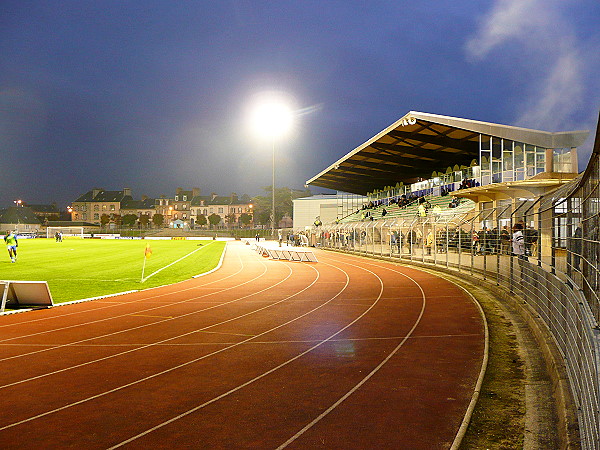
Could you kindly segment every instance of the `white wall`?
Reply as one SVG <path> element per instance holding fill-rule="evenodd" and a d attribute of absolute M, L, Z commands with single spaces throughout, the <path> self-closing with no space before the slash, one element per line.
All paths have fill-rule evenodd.
<path fill-rule="evenodd" d="M 312 226 L 317 216 L 319 216 L 322 223 L 330 223 L 335 221 L 337 217 L 337 195 L 317 195 L 310 197 L 306 197 L 293 200 L 293 224 L 294 228 L 303 228 L 307 226 Z"/>

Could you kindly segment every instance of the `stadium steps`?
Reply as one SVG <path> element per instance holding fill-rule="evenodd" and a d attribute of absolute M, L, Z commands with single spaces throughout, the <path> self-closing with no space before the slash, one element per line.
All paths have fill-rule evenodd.
<path fill-rule="evenodd" d="M 370 221 L 369 218 L 362 219 L 362 213 L 369 212 L 375 221 L 383 219 L 392 219 L 396 218 L 408 220 L 418 216 L 418 203 L 414 202 L 409 205 L 402 208 L 395 204 L 386 206 L 380 205 L 374 208 L 364 210 L 360 210 L 351 214 L 340 220 L 340 223 L 359 222 Z M 461 199 L 460 205 L 455 208 L 447 207 L 453 198 L 449 196 L 429 196 L 424 198 L 430 202 L 432 208 L 439 205 L 440 209 L 440 218 L 447 219 L 457 218 L 468 215 L 474 208 L 475 203 L 467 199 Z M 387 214 L 382 216 L 383 207 L 387 210 Z M 431 215 L 431 208 L 428 215 Z"/>

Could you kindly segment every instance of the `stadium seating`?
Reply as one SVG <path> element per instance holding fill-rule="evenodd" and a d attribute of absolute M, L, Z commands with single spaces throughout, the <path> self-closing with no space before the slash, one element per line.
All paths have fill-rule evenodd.
<path fill-rule="evenodd" d="M 371 216 L 374 220 L 399 218 L 404 219 L 413 218 L 418 216 L 418 202 L 414 201 L 407 206 L 403 207 L 398 206 L 398 204 L 382 205 L 372 208 L 357 211 L 341 219 L 339 223 L 344 223 L 362 221 L 369 221 Z M 458 207 L 454 208 L 449 208 L 448 206 L 452 198 L 447 196 L 428 196 L 424 198 L 432 205 L 428 212 L 428 217 L 432 217 L 432 211 L 435 206 L 439 206 L 440 210 L 439 216 L 436 219 L 444 222 L 452 218 L 463 215 L 473 210 L 475 203 L 467 199 L 462 199 Z M 382 213 L 385 207 L 387 213 L 384 217 Z M 362 218 L 368 212 L 370 217 Z"/>

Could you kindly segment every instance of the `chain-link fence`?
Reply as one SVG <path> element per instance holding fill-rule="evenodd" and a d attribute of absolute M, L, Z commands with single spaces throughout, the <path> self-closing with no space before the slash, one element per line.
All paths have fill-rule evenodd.
<path fill-rule="evenodd" d="M 512 199 L 497 201 L 495 208 L 483 205 L 469 214 L 431 213 L 424 217 L 408 212 L 393 218 L 341 223 L 321 226 L 312 230 L 313 240 L 322 247 L 406 261 L 420 262 L 457 270 L 477 278 L 482 278 L 502 286 L 521 297 L 542 319 L 555 339 L 566 365 L 571 390 L 577 407 L 582 449 L 600 449 L 600 388 L 599 384 L 600 344 L 598 324 L 600 320 L 600 236 L 600 141 L 597 136 L 594 152 L 585 173 L 552 193 L 534 200 Z"/>

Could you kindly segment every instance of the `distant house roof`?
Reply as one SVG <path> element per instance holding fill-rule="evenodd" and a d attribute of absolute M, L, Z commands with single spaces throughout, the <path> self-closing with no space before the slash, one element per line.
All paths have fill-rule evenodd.
<path fill-rule="evenodd" d="M 155 199 L 151 198 L 147 198 L 143 200 L 134 200 L 126 197 L 121 203 L 121 209 L 130 210 L 151 209 L 155 209 Z"/>
<path fill-rule="evenodd" d="M 186 196 L 186 198 L 191 199 L 193 196 L 194 198 L 194 191 L 186 191 L 182 190 L 176 193 L 176 194 L 180 199 L 184 196 Z"/>
<path fill-rule="evenodd" d="M 74 202 L 121 202 L 129 200 L 133 200 L 131 195 L 125 195 L 125 191 L 108 191 L 101 189 L 94 189 L 89 191 L 77 198 Z"/>
<path fill-rule="evenodd" d="M 40 213 L 53 214 L 59 214 L 60 212 L 55 204 L 46 205 L 42 204 L 38 205 L 31 205 L 33 204 L 27 206 L 32 209 L 35 213 L 40 214 Z"/>
<path fill-rule="evenodd" d="M 192 198 L 191 203 L 192 206 L 198 206 L 202 205 L 202 201 L 205 206 L 220 205 L 240 205 L 252 203 L 247 195 L 242 195 L 241 197 L 235 196 L 224 196 L 212 195 L 210 196 L 197 196 Z"/>
<path fill-rule="evenodd" d="M 14 206 L 0 211 L 0 224 L 29 224 L 40 225 L 41 223 L 33 211 L 30 207 L 22 207 Z"/>

